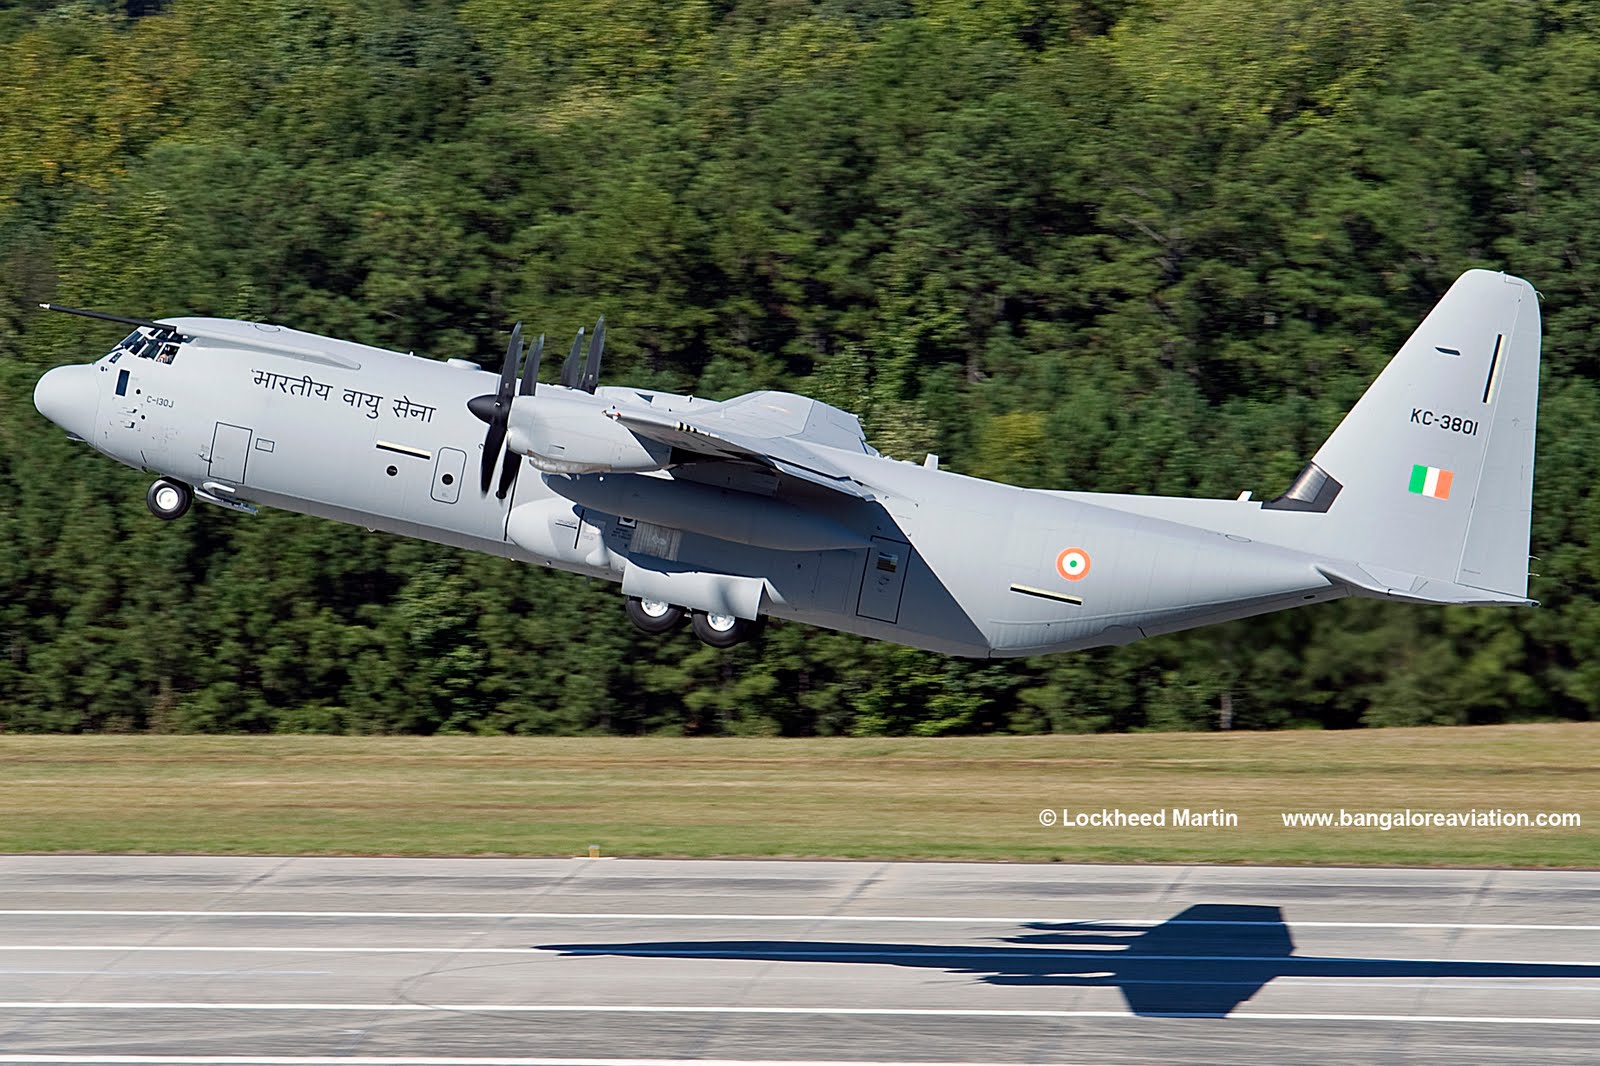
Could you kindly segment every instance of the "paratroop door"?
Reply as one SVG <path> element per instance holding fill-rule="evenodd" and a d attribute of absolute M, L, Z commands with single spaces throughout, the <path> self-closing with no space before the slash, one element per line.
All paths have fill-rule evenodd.
<path fill-rule="evenodd" d="M 911 551 L 909 544 L 874 536 L 868 554 L 858 604 L 858 616 L 891 623 L 897 623 L 906 572 L 910 561 Z"/>
<path fill-rule="evenodd" d="M 252 429 L 219 422 L 216 426 L 210 455 L 209 474 L 215 480 L 243 485 L 252 436 Z"/>

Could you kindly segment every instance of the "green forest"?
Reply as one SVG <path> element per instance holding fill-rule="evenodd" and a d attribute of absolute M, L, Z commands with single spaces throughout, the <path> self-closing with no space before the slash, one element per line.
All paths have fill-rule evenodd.
<path fill-rule="evenodd" d="M 0 2 L 0 731 L 859 735 L 1380 726 L 1594 718 L 1600 705 L 1600 503 L 1591 491 L 1600 463 L 1600 11 L 1582 0 L 547 0 L 184 0 L 119 2 Z M 142 498 L 150 479 L 70 442 L 32 408 L 32 385 L 47 367 L 99 357 L 123 330 L 34 309 L 42 299 L 138 316 L 197 314 L 260 319 L 382 346 L 497 364 L 512 320 L 561 338 L 604 313 L 610 329 L 605 380 L 724 398 L 757 388 L 792 389 L 855 411 L 882 452 L 1024 486 L 1223 497 L 1278 495 L 1453 279 L 1473 266 L 1519 273 L 1542 291 L 1545 331 L 1530 593 L 1542 609 L 1433 608 L 1352 600 L 1083 654 L 991 662 L 946 658 L 787 623 L 730 652 L 633 631 L 614 586 L 286 513 L 241 516 L 203 505 L 172 525 L 151 518 Z"/>

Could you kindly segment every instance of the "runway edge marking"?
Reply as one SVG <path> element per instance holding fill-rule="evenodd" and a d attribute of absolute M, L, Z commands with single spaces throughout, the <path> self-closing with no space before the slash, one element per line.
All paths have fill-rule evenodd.
<path fill-rule="evenodd" d="M 145 1064 L 199 1064 L 203 1066 L 1017 1066 L 1017 1063 L 941 1062 L 918 1062 L 899 1060 L 754 1060 L 595 1058 L 418 1057 L 414 1056 L 381 1057 L 369 1056 L 308 1057 L 294 1056 L 228 1056 L 106 1055 L 0 1054 L 0 1064 L 75 1063 L 91 1066 L 141 1066 Z M 1058 1066 L 1107 1066 L 1111 1064 L 1062 1063 Z"/>
<path fill-rule="evenodd" d="M 1120 925 L 1257 926 L 1264 923 L 1244 921 L 1137 918 L 839 915 L 658 913 L 612 912 L 539 912 L 297 911 L 247 910 L 228 911 L 176 910 L 20 909 L 0 909 L 0 916 L 254 918 L 486 919 L 490 920 L 603 920 L 831 922 L 1026 925 L 1033 924 Z M 1438 922 L 1372 922 L 1293 920 L 1283 923 L 1291 927 L 1569 931 L 1600 931 L 1600 924 L 1542 924 Z"/>
<path fill-rule="evenodd" d="M 600 945 L 575 945 L 558 948 L 411 946 L 356 947 L 260 945 L 92 945 L 0 944 L 0 952 L 97 953 L 177 953 L 367 955 L 511 955 L 545 959 L 569 957 L 610 957 L 616 954 Z M 804 951 L 701 950 L 689 955 L 666 950 L 629 952 L 630 957 L 645 958 L 774 961 L 820 959 L 1014 959 L 1021 948 L 955 948 L 938 950 Z M 1280 955 L 1148 954 L 1137 953 L 1139 961 L 1256 963 L 1261 962 L 1318 961 L 1319 956 Z M 1499 964 L 1542 966 L 1590 966 L 1589 962 L 1540 959 L 1494 959 L 1481 961 Z M 1102 955 L 1109 959 L 1133 957 L 1119 944 L 1074 949 L 1074 957 Z M 1449 964 L 1461 961 L 1447 958 L 1421 957 L 1404 960 L 1412 963 Z"/>
<path fill-rule="evenodd" d="M 407 1004 L 100 1002 L 0 1001 L 0 1010 L 219 1011 L 286 1012 L 519 1014 L 647 1014 L 817 1016 L 862 1017 L 1072 1019 L 1224 1019 L 1231 1021 L 1297 1022 L 1302 1021 L 1569 1026 L 1600 1027 L 1600 1017 L 1562 1018 L 1543 1017 L 1256 1012 L 1233 1012 L 1224 1016 L 1213 1012 L 1152 1012 L 1137 1014 L 1130 1011 L 956 1008 L 948 1009 L 908 1008 L 753 1006 L 605 1005 Z"/>
<path fill-rule="evenodd" d="M 0 1054 L 0 1064 L 75 1063 L 96 1066 L 141 1066 L 145 1064 L 198 1064 L 202 1066 L 1017 1066 L 1012 1063 L 951 1062 L 920 1062 L 897 1060 L 751 1060 L 596 1058 L 415 1057 L 338 1056 L 334 1057 L 277 1056 L 105 1055 Z M 1059 1066 L 1107 1066 L 1111 1064 L 1063 1064 Z"/>

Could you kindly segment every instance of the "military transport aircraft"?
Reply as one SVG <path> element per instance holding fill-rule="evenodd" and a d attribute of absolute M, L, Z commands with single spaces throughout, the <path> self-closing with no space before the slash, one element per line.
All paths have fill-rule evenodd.
<path fill-rule="evenodd" d="M 1172 498 L 1021 489 L 886 456 L 868 445 L 856 416 L 804 396 L 764 390 L 722 401 L 598 384 L 605 323 L 575 341 L 555 384 L 538 382 L 543 337 L 524 355 L 519 323 L 498 376 L 464 360 L 437 361 L 257 322 L 187 317 L 145 320 L 42 305 L 135 328 L 98 362 L 50 369 L 34 391 L 38 411 L 76 438 L 124 464 L 161 475 L 146 494 L 150 511 L 168 521 L 184 515 L 194 498 L 240 511 L 272 506 L 620 582 L 628 618 L 646 632 L 663 633 L 689 619 L 698 637 L 716 647 L 740 643 L 769 615 L 960 656 L 1015 656 L 1089 648 L 1351 595 L 1438 604 L 1525 604 L 1541 326 L 1536 292 L 1522 279 L 1475 269 L 1455 283 L 1282 496 L 1269 500 Z"/>

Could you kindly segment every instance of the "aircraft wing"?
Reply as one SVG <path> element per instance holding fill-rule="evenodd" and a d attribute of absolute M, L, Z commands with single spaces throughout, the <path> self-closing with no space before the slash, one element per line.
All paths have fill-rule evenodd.
<path fill-rule="evenodd" d="M 756 392 L 687 412 L 664 412 L 628 405 L 615 405 L 605 413 L 635 434 L 705 459 L 750 463 L 867 501 L 877 498 L 873 488 L 855 478 L 829 453 L 836 450 L 867 455 L 878 454 L 867 445 L 855 416 L 810 398 L 787 393 Z"/>

